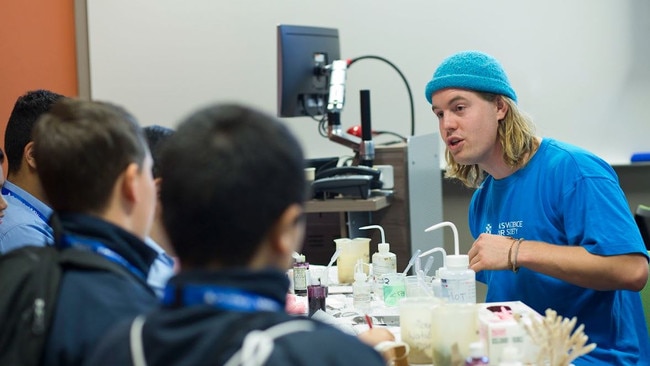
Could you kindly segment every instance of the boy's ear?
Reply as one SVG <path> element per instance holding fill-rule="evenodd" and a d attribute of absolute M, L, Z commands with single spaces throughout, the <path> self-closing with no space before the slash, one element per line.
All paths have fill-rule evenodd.
<path fill-rule="evenodd" d="M 139 166 L 135 163 L 130 163 L 122 173 L 121 186 L 120 188 L 124 197 L 130 202 L 134 202 L 137 200 L 137 196 L 136 191 L 137 179 L 139 172 Z"/>
<path fill-rule="evenodd" d="M 279 254 L 291 256 L 294 251 L 300 251 L 300 246 L 301 246 L 304 234 L 304 219 L 303 208 L 297 204 L 292 204 L 285 210 L 277 221 L 272 233 L 271 241 L 274 248 Z"/>

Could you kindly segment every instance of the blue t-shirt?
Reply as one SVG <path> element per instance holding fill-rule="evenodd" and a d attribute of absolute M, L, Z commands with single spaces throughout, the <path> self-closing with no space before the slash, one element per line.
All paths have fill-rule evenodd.
<path fill-rule="evenodd" d="M 5 181 L 2 194 L 8 205 L 1 223 L 0 224 L 0 254 L 28 245 L 35 245 L 42 246 L 53 241 L 53 235 L 52 230 L 48 223 L 49 218 L 52 213 L 52 209 L 44 203 L 40 201 L 24 190 L 9 181 Z"/>
<path fill-rule="evenodd" d="M 615 172 L 606 162 L 583 149 L 551 139 L 544 139 L 536 153 L 527 165 L 510 176 L 497 181 L 488 175 L 480 188 L 475 191 L 469 207 L 469 227 L 475 239 L 482 233 L 488 233 L 540 241 L 561 245 L 580 245 L 593 254 L 607 256 L 634 253 L 648 255 Z M 517 274 L 507 270 L 487 270 L 477 273 L 477 279 L 488 286 L 486 301 L 491 302 L 520 300 L 543 315 L 549 307 L 565 318 L 577 317 L 577 324 L 585 324 L 584 332 L 589 338 L 589 343 L 597 342 L 597 349 L 574 361 L 575 365 L 599 364 L 636 365 L 638 360 L 650 361 L 650 343 L 639 293 L 625 290 L 609 291 L 598 291 L 573 285 L 549 276 L 521 268 Z"/>

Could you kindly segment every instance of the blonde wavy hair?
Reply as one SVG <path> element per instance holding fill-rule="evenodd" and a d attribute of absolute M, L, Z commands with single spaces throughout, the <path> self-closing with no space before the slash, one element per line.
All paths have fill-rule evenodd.
<path fill-rule="evenodd" d="M 477 92 L 477 94 L 487 101 L 496 103 L 497 98 L 501 98 L 509 107 L 504 118 L 500 122 L 497 131 L 497 138 L 503 150 L 503 159 L 511 168 L 520 168 L 526 164 L 531 153 L 537 148 L 539 143 L 535 135 L 535 127 L 531 118 L 518 109 L 516 103 L 511 99 L 505 96 L 491 93 Z M 484 173 L 477 164 L 471 165 L 462 165 L 456 162 L 448 149 L 445 153 L 447 165 L 445 177 L 458 179 L 466 186 L 472 188 L 478 188 L 484 179 Z"/>

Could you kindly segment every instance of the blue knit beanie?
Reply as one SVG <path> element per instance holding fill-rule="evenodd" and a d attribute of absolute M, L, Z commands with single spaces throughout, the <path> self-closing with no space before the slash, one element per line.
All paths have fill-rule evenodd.
<path fill-rule="evenodd" d="M 440 90 L 448 88 L 454 88 L 505 95 L 517 103 L 517 97 L 515 92 L 512 88 L 506 74 L 498 61 L 490 55 L 477 51 L 464 51 L 455 54 L 445 59 L 438 67 L 434 73 L 432 79 L 427 83 L 425 91 L 425 97 L 430 104 L 431 102 L 432 94 Z"/>

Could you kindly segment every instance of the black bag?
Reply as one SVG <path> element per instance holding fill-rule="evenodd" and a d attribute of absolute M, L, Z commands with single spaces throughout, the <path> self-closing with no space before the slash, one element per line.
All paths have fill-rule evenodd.
<path fill-rule="evenodd" d="M 63 273 L 68 268 L 109 271 L 130 276 L 126 269 L 91 252 L 72 248 L 61 250 L 51 246 L 40 247 L 34 246 L 26 246 L 9 252 L 0 256 L 0 366 L 33 366 L 40 365 L 57 301 L 59 286 Z"/>

